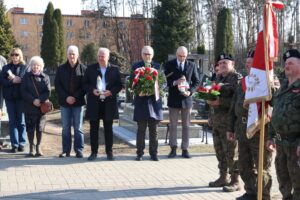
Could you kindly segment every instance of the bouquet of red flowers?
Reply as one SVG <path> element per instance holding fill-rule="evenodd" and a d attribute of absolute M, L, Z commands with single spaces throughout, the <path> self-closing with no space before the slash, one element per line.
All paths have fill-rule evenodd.
<path fill-rule="evenodd" d="M 158 79 L 158 72 L 156 69 L 149 66 L 145 66 L 147 67 L 142 67 L 138 68 L 134 71 L 135 77 L 132 79 L 131 84 L 131 89 L 134 93 L 136 95 L 143 96 L 147 96 L 154 95 L 156 88 L 159 92 Z"/>
<path fill-rule="evenodd" d="M 197 90 L 198 91 L 194 93 L 193 97 L 196 99 L 201 99 L 208 100 L 212 101 L 217 99 L 217 98 L 220 94 L 221 85 L 219 84 L 209 82 L 205 84 L 203 85 L 205 86 L 199 86 Z"/>

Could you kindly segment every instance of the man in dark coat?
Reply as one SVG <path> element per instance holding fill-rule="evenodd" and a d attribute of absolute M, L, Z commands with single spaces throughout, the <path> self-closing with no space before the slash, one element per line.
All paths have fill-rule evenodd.
<path fill-rule="evenodd" d="M 83 113 L 85 102 L 85 93 L 83 85 L 84 74 L 87 67 L 78 61 L 79 53 L 77 46 L 72 45 L 68 47 L 67 54 L 67 62 L 59 66 L 56 73 L 55 80 L 55 88 L 57 92 L 59 104 L 60 104 L 62 127 L 62 142 L 63 150 L 59 157 L 69 157 L 71 149 L 72 143 L 71 127 L 73 126 L 74 130 L 74 149 L 77 158 L 83 158 L 84 140 L 84 134 L 82 129 L 83 119 Z"/>
<path fill-rule="evenodd" d="M 105 149 L 107 156 L 107 160 L 113 160 L 113 154 L 112 150 L 113 140 L 113 132 L 112 128 L 113 120 L 119 118 L 118 108 L 117 101 L 117 95 L 122 88 L 121 78 L 120 76 L 119 67 L 108 62 L 110 50 L 106 48 L 99 48 L 98 53 L 98 63 L 90 65 L 87 69 L 85 75 L 84 82 L 84 86 L 87 93 L 87 111 L 86 115 L 90 122 L 90 128 L 91 154 L 87 160 L 94 160 L 97 158 L 98 146 L 98 140 L 99 120 L 103 119 L 105 142 Z"/>
<path fill-rule="evenodd" d="M 189 143 L 189 134 L 190 118 L 190 114 L 192 106 L 192 94 L 196 89 L 200 82 L 198 72 L 196 67 L 194 63 L 190 61 L 186 60 L 188 52 L 186 48 L 182 46 L 177 49 L 176 56 L 177 58 L 167 62 L 165 66 L 165 74 L 167 78 L 167 84 L 169 88 L 168 102 L 170 123 L 170 143 L 171 151 L 168 157 L 172 158 L 176 156 L 177 142 L 177 127 L 179 112 L 181 113 L 182 127 L 182 141 L 181 145 L 182 153 L 182 157 L 187 158 L 191 158 L 188 151 Z M 186 82 L 189 87 L 185 92 L 180 91 L 178 86 Z"/>
<path fill-rule="evenodd" d="M 137 155 L 136 160 L 141 161 L 144 153 L 145 143 L 145 134 L 148 125 L 149 131 L 149 140 L 150 138 L 149 147 L 149 151 L 152 161 L 158 161 L 157 152 L 158 144 L 157 129 L 157 125 L 159 121 L 163 119 L 162 110 L 162 102 L 158 95 L 153 94 L 149 96 L 147 95 L 139 95 L 135 96 L 134 103 L 135 107 L 134 108 L 134 121 L 137 121 L 138 126 L 136 142 L 137 148 Z M 142 50 L 142 55 L 143 61 L 136 63 L 132 66 L 132 72 L 139 68 L 147 66 L 159 70 L 160 66 L 159 64 L 152 61 L 154 53 L 153 48 L 149 46 L 144 46 Z M 134 78 L 134 73 L 132 73 L 130 78 Z"/>

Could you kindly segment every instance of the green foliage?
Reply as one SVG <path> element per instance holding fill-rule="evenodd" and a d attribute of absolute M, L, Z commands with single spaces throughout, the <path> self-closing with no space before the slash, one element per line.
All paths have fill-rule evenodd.
<path fill-rule="evenodd" d="M 227 8 L 222 8 L 219 12 L 217 18 L 217 28 L 215 46 L 215 61 L 219 55 L 223 53 L 232 54 L 233 54 L 233 37 L 232 22 L 232 18 L 230 10 Z"/>
<path fill-rule="evenodd" d="M 50 71 L 55 71 L 57 66 L 61 63 L 62 63 L 65 58 L 65 53 L 63 23 L 61 13 L 62 12 L 58 9 L 54 10 L 53 4 L 50 1 L 44 14 L 43 25 L 43 34 L 41 48 L 41 55 L 44 60 L 45 64 L 45 68 L 49 70 Z"/>
<path fill-rule="evenodd" d="M 119 54 L 120 53 L 114 52 L 110 52 L 110 55 L 109 62 L 116 65 L 120 67 L 120 71 L 123 72 L 125 72 L 126 68 L 125 64 L 126 62 L 126 58 Z"/>
<path fill-rule="evenodd" d="M 53 18 L 56 20 L 58 29 L 58 44 L 58 49 L 59 53 L 58 54 L 59 56 L 57 61 L 58 63 L 62 63 L 65 59 L 66 57 L 66 53 L 64 39 L 64 33 L 63 22 L 62 15 L 60 9 L 55 9 L 53 14 Z"/>
<path fill-rule="evenodd" d="M 53 104 L 54 109 L 59 109 L 60 105 L 59 107 L 58 96 L 54 88 L 52 89 L 51 90 L 51 94 L 49 99 Z"/>
<path fill-rule="evenodd" d="M 97 48 L 95 44 L 96 43 L 90 43 L 88 44 L 84 47 L 82 52 L 80 56 L 81 61 L 86 65 L 91 65 L 89 64 L 96 63 L 97 61 Z"/>
<path fill-rule="evenodd" d="M 202 44 L 198 46 L 197 47 L 197 54 L 205 54 L 205 46 L 206 45 Z"/>
<path fill-rule="evenodd" d="M 167 60 L 168 54 L 174 53 L 179 46 L 186 45 L 190 42 L 193 38 L 194 31 L 192 25 L 192 21 L 190 17 L 192 11 L 191 6 L 187 0 L 159 0 L 160 4 L 154 10 L 154 15 L 153 22 L 151 27 L 152 45 L 155 51 L 155 59 L 160 62 Z"/>
<path fill-rule="evenodd" d="M 0 55 L 1 55 L 7 58 L 9 57 L 9 53 L 14 46 L 16 46 L 16 44 L 11 28 L 11 26 L 5 13 L 6 11 L 6 9 L 4 5 L 3 0 L 0 0 Z"/>

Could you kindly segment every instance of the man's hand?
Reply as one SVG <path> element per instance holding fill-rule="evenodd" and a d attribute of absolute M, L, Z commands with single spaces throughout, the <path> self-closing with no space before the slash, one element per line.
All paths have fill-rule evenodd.
<path fill-rule="evenodd" d="M 274 152 L 276 149 L 276 145 L 273 140 L 267 140 L 266 145 L 267 149 L 271 152 Z"/>
<path fill-rule="evenodd" d="M 187 97 L 190 96 L 190 91 L 185 91 L 187 92 L 183 93 L 183 96 Z"/>
<path fill-rule="evenodd" d="M 208 100 L 206 101 L 209 105 L 213 106 L 217 106 L 221 104 L 220 103 L 219 99 L 212 101 Z"/>
<path fill-rule="evenodd" d="M 15 76 L 12 80 L 13 83 L 18 84 L 16 83 L 21 83 L 21 78 L 19 76 Z"/>
<path fill-rule="evenodd" d="M 33 106 L 40 107 L 41 105 L 40 99 L 34 99 L 33 104 L 35 105 Z"/>
<path fill-rule="evenodd" d="M 66 99 L 66 102 L 71 105 L 73 105 L 76 101 L 76 99 L 74 97 L 70 96 L 69 95 Z"/>
<path fill-rule="evenodd" d="M 300 146 L 298 145 L 297 147 L 296 154 L 300 159 Z"/>
<path fill-rule="evenodd" d="M 235 139 L 235 133 L 227 131 L 226 134 L 227 140 L 231 142 L 235 141 L 236 137 Z"/>
<path fill-rule="evenodd" d="M 111 91 L 107 90 L 103 91 L 104 96 L 107 97 L 108 97 L 112 95 Z"/>
<path fill-rule="evenodd" d="M 99 96 L 100 95 L 100 91 L 97 89 L 95 89 L 94 88 L 93 93 L 95 96 Z"/>

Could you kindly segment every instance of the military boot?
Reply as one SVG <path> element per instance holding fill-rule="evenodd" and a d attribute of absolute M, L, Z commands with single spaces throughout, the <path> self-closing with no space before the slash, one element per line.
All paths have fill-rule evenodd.
<path fill-rule="evenodd" d="M 209 182 L 209 187 L 223 187 L 229 184 L 228 175 L 227 173 L 223 173 L 225 174 L 221 174 L 219 178 L 216 180 L 212 182 Z"/>
<path fill-rule="evenodd" d="M 231 175 L 231 179 L 230 183 L 226 186 L 223 187 L 223 191 L 226 192 L 232 192 L 241 190 L 240 182 L 239 181 L 239 174 L 235 173 Z"/>

